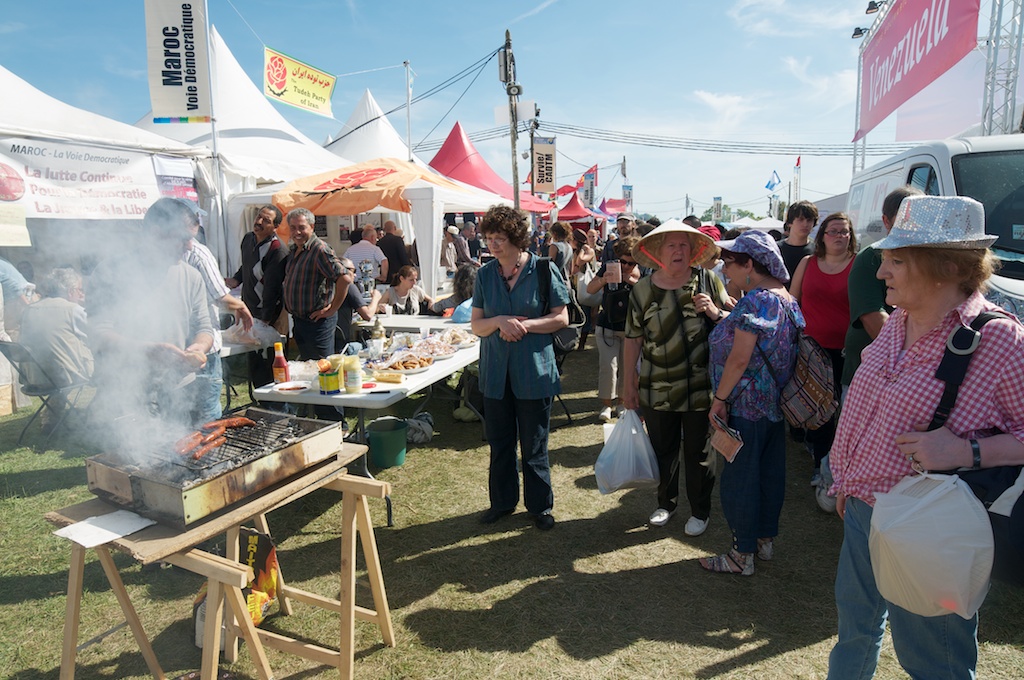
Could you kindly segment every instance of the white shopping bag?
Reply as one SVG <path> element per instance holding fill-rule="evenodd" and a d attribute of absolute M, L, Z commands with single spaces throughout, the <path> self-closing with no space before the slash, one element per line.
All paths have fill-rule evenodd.
<path fill-rule="evenodd" d="M 599 491 L 604 495 L 620 489 L 652 486 L 657 485 L 659 478 L 658 464 L 651 444 L 642 422 L 636 411 L 628 410 L 622 414 L 607 441 L 595 464 L 595 474 Z"/>

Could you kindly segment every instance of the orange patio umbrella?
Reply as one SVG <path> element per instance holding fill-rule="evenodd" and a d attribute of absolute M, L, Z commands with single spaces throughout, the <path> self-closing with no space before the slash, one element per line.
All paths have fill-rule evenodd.
<path fill-rule="evenodd" d="M 319 215 L 353 215 L 365 212 L 379 206 L 399 212 L 411 212 L 411 205 L 401 194 L 413 181 L 422 180 L 441 186 L 462 190 L 458 184 L 409 162 L 393 158 L 380 158 L 294 180 L 273 195 L 272 201 L 285 213 L 294 208 L 304 207 Z"/>

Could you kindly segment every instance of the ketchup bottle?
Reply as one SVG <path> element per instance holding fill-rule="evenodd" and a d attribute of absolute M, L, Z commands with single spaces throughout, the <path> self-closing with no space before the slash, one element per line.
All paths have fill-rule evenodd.
<path fill-rule="evenodd" d="M 282 342 L 274 343 L 275 356 L 273 364 L 273 377 L 275 383 L 283 383 L 289 381 L 289 372 L 288 363 L 284 355 Z"/>

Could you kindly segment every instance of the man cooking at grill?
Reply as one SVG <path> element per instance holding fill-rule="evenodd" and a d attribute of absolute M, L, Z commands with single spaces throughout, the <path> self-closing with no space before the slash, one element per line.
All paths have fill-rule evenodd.
<path fill-rule="evenodd" d="M 97 423 L 107 426 L 117 416 L 148 411 L 192 427 L 199 425 L 192 411 L 198 400 L 195 372 L 205 366 L 215 338 L 201 274 L 183 260 L 192 239 L 193 214 L 181 203 L 160 199 L 149 209 L 138 231 L 111 243 L 111 256 L 97 267 L 90 281 L 90 292 L 87 302 L 90 341 L 95 359 L 94 381 L 98 390 L 91 407 Z M 100 431 L 98 435 L 109 436 L 110 432 Z"/>

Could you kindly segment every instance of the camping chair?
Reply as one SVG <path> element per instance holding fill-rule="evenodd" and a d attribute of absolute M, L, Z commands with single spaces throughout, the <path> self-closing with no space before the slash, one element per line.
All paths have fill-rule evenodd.
<path fill-rule="evenodd" d="M 557 368 L 560 378 L 563 374 L 563 365 L 565 360 L 575 349 L 578 344 L 578 340 L 575 345 L 571 345 L 572 349 L 559 349 L 557 343 L 553 346 Z M 567 418 L 565 425 L 570 425 L 574 422 L 572 416 L 560 393 L 555 395 L 555 399 L 563 410 Z M 580 326 L 571 326 L 568 328 L 576 328 L 578 336 Z M 561 426 L 553 426 L 552 430 Z"/>
<path fill-rule="evenodd" d="M 34 357 L 28 348 L 16 342 L 0 341 L 0 351 L 12 365 L 20 380 L 23 393 L 31 397 L 39 397 L 42 403 L 25 425 L 20 434 L 16 445 L 21 446 L 25 434 L 32 424 L 46 408 L 50 408 L 57 417 L 56 423 L 42 441 L 43 451 L 50 438 L 65 421 L 70 413 L 77 406 L 77 401 L 88 381 L 78 381 L 66 386 L 56 386 L 55 382 L 42 366 Z M 53 398 L 60 398 L 68 406 L 58 413 L 50 403 Z M 34 374 L 43 377 L 43 382 L 31 385 L 29 376 Z M 32 365 L 31 371 L 25 370 Z"/>

